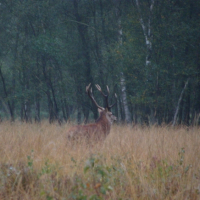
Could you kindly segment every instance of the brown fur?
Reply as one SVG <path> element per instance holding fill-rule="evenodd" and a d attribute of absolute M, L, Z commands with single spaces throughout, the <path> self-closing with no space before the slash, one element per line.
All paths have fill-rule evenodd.
<path fill-rule="evenodd" d="M 78 125 L 71 128 L 69 130 L 67 134 L 67 137 L 70 139 L 74 139 L 78 137 L 84 137 L 89 138 L 93 137 L 97 139 L 105 139 L 108 134 L 109 134 L 112 123 L 116 118 L 112 113 L 106 110 L 101 111 L 99 110 L 100 117 L 97 119 L 95 123 L 93 123 L 85 125 Z"/>

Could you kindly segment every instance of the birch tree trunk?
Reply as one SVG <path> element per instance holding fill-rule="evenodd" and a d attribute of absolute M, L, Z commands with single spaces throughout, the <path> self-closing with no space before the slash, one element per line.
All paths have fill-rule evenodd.
<path fill-rule="evenodd" d="M 189 80 L 189 78 L 188 78 L 182 91 L 179 98 L 175 112 L 173 121 L 172 126 L 174 126 L 176 124 L 178 112 L 179 110 L 180 104 L 182 100 L 184 92 L 188 84 Z"/>
<path fill-rule="evenodd" d="M 131 121 L 131 116 L 128 105 L 126 91 L 126 87 L 125 78 L 123 72 L 121 72 L 120 80 L 121 88 L 122 103 L 124 111 L 125 117 L 125 122 L 130 123 Z"/>
<path fill-rule="evenodd" d="M 148 9 L 148 13 L 146 23 L 145 21 L 140 7 L 139 0 L 135 0 L 139 15 L 139 19 L 143 32 L 145 40 L 146 48 L 146 58 L 145 62 L 146 72 L 146 84 L 149 84 L 146 86 L 151 86 L 148 88 L 153 88 L 152 81 L 152 65 L 151 61 L 152 51 L 152 38 L 153 38 L 151 25 L 152 21 L 152 13 L 154 5 L 154 0 L 150 0 L 150 4 Z M 154 107 L 150 105 L 148 110 L 150 110 L 149 114 L 148 112 L 149 123 L 151 124 L 155 124 L 157 121 L 155 117 L 155 109 Z M 151 91 L 150 92 L 151 94 Z"/>
<path fill-rule="evenodd" d="M 121 72 L 120 75 L 121 94 L 122 98 L 122 104 L 124 112 L 125 118 L 125 122 L 130 123 L 131 121 L 131 116 L 128 105 L 127 98 L 126 87 L 126 83 L 125 78 L 123 72 Z M 123 46 L 122 45 L 122 37 L 123 31 L 122 33 L 121 17 L 120 0 L 116 0 L 114 1 L 115 5 L 115 8 L 117 21 L 118 31 L 118 39 L 119 47 Z M 121 69 L 123 69 L 123 64 L 121 61 Z"/>
<path fill-rule="evenodd" d="M 150 67 L 151 69 L 151 62 L 152 46 L 152 36 L 153 38 L 151 31 L 152 33 L 151 27 L 152 13 L 154 5 L 154 0 L 151 0 L 150 3 L 148 19 L 146 23 L 144 21 L 141 10 L 139 3 L 139 0 L 135 0 L 137 8 L 139 13 L 139 17 L 140 23 L 142 27 L 143 32 L 145 39 L 147 53 L 146 54 L 146 61 L 145 63 L 146 67 Z"/>

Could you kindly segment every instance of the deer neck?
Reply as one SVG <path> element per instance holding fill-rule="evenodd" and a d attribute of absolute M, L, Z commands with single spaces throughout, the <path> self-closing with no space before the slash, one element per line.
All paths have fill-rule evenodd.
<path fill-rule="evenodd" d="M 101 126 L 105 134 L 108 134 L 110 131 L 111 125 L 112 123 L 110 118 L 109 120 L 109 117 L 105 114 L 107 113 L 101 113 L 99 117 L 96 122 L 98 124 Z"/>

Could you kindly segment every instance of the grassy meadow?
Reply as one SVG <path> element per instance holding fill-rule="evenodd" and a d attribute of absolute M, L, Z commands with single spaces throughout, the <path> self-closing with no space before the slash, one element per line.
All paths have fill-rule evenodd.
<path fill-rule="evenodd" d="M 75 142 L 69 142 L 66 138 L 66 133 L 71 125 L 67 124 L 60 126 L 56 124 L 50 124 L 44 121 L 40 124 L 29 124 L 17 122 L 13 123 L 7 122 L 0 123 L 0 199 L 11 200 L 19 199 L 22 200 L 49 200 L 53 199 L 60 200 L 70 199 L 85 200 L 97 200 L 101 199 L 124 200 L 146 200 L 150 199 L 157 200 L 173 200 L 200 199 L 200 128 L 196 127 L 177 127 L 173 128 L 169 126 L 155 127 L 126 126 L 114 125 L 109 135 L 104 142 L 92 141 L 88 144 L 87 140 L 81 139 Z"/>

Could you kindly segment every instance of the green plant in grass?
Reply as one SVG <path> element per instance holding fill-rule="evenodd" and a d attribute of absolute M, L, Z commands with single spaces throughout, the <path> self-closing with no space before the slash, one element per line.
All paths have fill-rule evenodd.
<path fill-rule="evenodd" d="M 33 166 L 34 156 L 34 150 L 31 150 L 31 154 L 27 156 L 27 162 L 29 169 L 33 170 Z"/>
<path fill-rule="evenodd" d="M 39 172 L 39 177 L 40 177 L 45 174 L 51 174 L 56 170 L 56 166 L 51 164 L 48 159 L 47 161 L 46 159 L 44 166 L 42 168 L 40 174 Z"/>
<path fill-rule="evenodd" d="M 82 175 L 77 175 L 77 173 L 74 177 L 73 186 L 71 191 L 70 196 L 71 199 L 84 200 L 100 200 L 105 199 L 106 195 L 108 195 L 110 191 L 112 191 L 113 190 L 112 185 L 112 175 L 113 171 L 112 167 L 106 166 L 108 165 L 103 164 L 103 160 L 100 156 L 94 155 L 93 155 L 89 158 L 88 158 L 86 162 L 83 170 L 84 174 Z M 73 158 L 72 161 L 76 166 L 78 164 L 77 163 Z"/>
<path fill-rule="evenodd" d="M 178 164 L 179 163 L 181 165 L 183 165 L 184 161 L 185 149 L 186 148 L 181 148 L 181 149 L 178 154 L 179 156 Z"/>
<path fill-rule="evenodd" d="M 113 172 L 113 171 L 112 167 L 102 164 L 102 159 L 101 161 L 100 157 L 93 155 L 87 160 L 84 169 L 84 173 L 88 175 L 88 179 L 87 186 L 92 189 L 94 190 L 95 194 L 90 197 L 90 199 L 102 199 L 104 194 L 105 195 L 109 193 L 109 192 L 113 190 L 113 188 L 111 184 L 112 182 L 113 176 L 112 178 Z"/>

